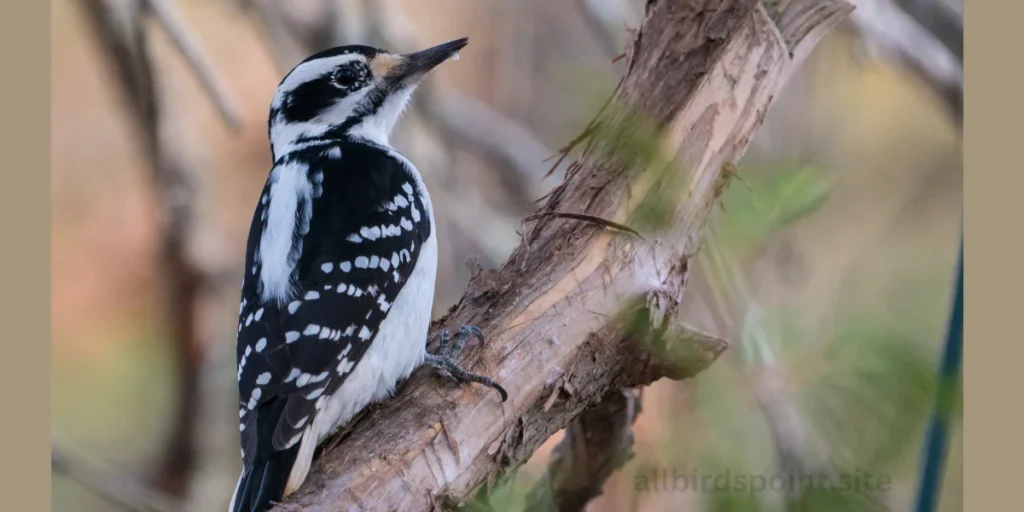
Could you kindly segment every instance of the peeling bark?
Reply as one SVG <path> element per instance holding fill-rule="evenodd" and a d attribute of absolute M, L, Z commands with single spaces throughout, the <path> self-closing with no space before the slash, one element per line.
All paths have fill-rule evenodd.
<path fill-rule="evenodd" d="M 563 182 L 549 197 L 542 211 L 579 213 L 638 228 L 644 238 L 564 216 L 537 216 L 504 266 L 475 275 L 461 301 L 433 326 L 433 343 L 441 326 L 478 325 L 489 336 L 486 345 L 469 347 L 463 361 L 469 369 L 495 377 L 511 395 L 503 405 L 490 388 L 448 385 L 424 370 L 416 372 L 394 397 L 357 421 L 336 446 L 325 451 L 298 492 L 275 509 L 281 511 L 389 510 L 416 511 L 468 502 L 475 489 L 525 462 L 540 444 L 610 393 L 648 384 L 661 378 L 686 379 L 705 369 L 725 348 L 725 342 L 682 325 L 676 314 L 686 288 L 689 258 L 698 250 L 700 232 L 723 184 L 722 169 L 741 157 L 775 95 L 818 40 L 851 10 L 844 0 L 791 0 L 774 23 L 757 0 L 648 0 L 645 19 L 630 49 L 628 69 L 614 100 L 638 111 L 661 133 L 660 148 L 671 164 L 636 169 L 635 162 L 609 151 L 616 141 L 590 142 Z M 646 209 L 657 208 L 662 222 L 640 228 Z M 619 113 L 602 114 L 602 126 L 620 126 Z"/>

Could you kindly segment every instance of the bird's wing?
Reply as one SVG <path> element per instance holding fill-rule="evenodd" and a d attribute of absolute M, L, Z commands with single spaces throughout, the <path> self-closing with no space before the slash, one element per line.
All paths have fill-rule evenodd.
<path fill-rule="evenodd" d="M 300 154 L 308 169 L 311 209 L 304 209 L 301 199 L 296 208 L 296 245 L 301 242 L 301 251 L 294 257 L 293 294 L 287 301 L 262 300 L 262 265 L 259 247 L 261 235 L 273 220 L 274 213 L 264 214 L 278 197 L 262 202 L 254 215 L 248 250 L 237 346 L 243 457 L 248 461 L 259 452 L 264 454 L 293 447 L 328 396 L 340 387 L 376 337 L 377 330 L 416 263 L 420 251 L 432 229 L 418 183 L 405 165 L 379 148 L 357 144 L 342 144 Z M 273 173 L 263 194 L 269 194 L 275 181 Z"/>

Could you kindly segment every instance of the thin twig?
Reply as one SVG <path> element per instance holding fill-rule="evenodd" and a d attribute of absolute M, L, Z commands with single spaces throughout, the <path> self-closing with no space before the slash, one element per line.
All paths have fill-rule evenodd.
<path fill-rule="evenodd" d="M 899 6 L 937 38 L 955 55 L 958 60 L 963 61 L 963 0 L 898 0 Z"/>
<path fill-rule="evenodd" d="M 552 211 L 545 211 L 532 214 L 524 218 L 524 222 L 550 216 L 561 218 L 566 218 L 594 223 L 609 228 L 630 233 L 644 241 L 644 237 L 636 230 L 626 225 L 597 216 L 579 213 Z"/>
<path fill-rule="evenodd" d="M 962 122 L 963 96 L 963 66 L 961 61 L 932 33 L 890 0 L 855 0 L 857 8 L 850 16 L 850 22 L 868 48 L 883 58 L 907 69 L 942 98 L 949 114 L 959 129 Z"/>
<path fill-rule="evenodd" d="M 558 150 L 556 154 L 549 157 L 546 161 L 557 157 L 554 163 L 545 174 L 544 177 L 546 178 L 553 174 L 557 168 L 559 168 L 564 160 L 572 151 L 576 147 L 590 136 L 597 128 L 599 124 L 597 116 L 584 129 L 581 133 L 567 144 Z"/>
<path fill-rule="evenodd" d="M 423 115 L 427 122 L 445 131 L 448 136 L 462 142 L 463 146 L 484 156 L 501 170 L 517 175 L 517 181 L 533 185 L 538 179 L 542 180 L 548 176 L 539 176 L 538 165 L 550 151 L 530 130 L 483 103 L 461 95 L 457 98 L 451 93 L 428 82 L 422 85 L 414 98 L 414 105 Z M 406 18 L 396 2 L 387 0 L 372 0 L 366 3 L 367 20 L 371 29 L 368 34 L 384 46 L 395 51 L 409 51 L 422 49 L 423 45 L 413 24 Z"/>
<path fill-rule="evenodd" d="M 62 474 L 91 492 L 122 509 L 134 512 L 171 512 L 180 509 L 178 502 L 173 498 L 164 494 L 158 490 L 147 486 L 136 479 L 125 474 L 112 471 L 82 457 L 74 455 L 55 439 L 51 440 L 51 468 L 54 473 Z"/>
<path fill-rule="evenodd" d="M 291 28 L 287 21 L 287 15 L 279 10 L 280 3 L 272 0 L 247 0 L 246 9 L 251 12 L 261 36 L 260 40 L 272 55 L 276 64 L 283 70 L 298 63 L 304 56 L 305 50 L 297 37 L 291 33 Z"/>
<path fill-rule="evenodd" d="M 589 138 L 600 125 L 603 114 L 611 104 L 621 89 L 623 83 L 621 79 L 608 97 L 588 124 L 577 137 L 561 148 L 556 154 L 549 157 L 546 161 L 559 156 L 555 163 L 547 172 L 544 176 L 546 178 L 552 174 L 561 164 L 564 159 L 581 143 Z"/>
<path fill-rule="evenodd" d="M 415 105 L 430 123 L 444 130 L 447 136 L 459 142 L 468 150 L 476 153 L 502 168 L 515 174 L 518 182 L 531 184 L 545 177 L 539 176 L 539 164 L 551 150 L 522 124 L 513 121 L 484 103 L 464 95 L 456 96 L 440 88 L 425 84 L 416 97 Z"/>
<path fill-rule="evenodd" d="M 229 90 L 223 78 L 207 57 L 198 36 L 189 25 L 176 3 L 171 0 L 145 0 L 157 20 L 195 73 L 198 79 L 230 129 L 237 131 L 241 128 L 241 112 L 240 101 Z"/>

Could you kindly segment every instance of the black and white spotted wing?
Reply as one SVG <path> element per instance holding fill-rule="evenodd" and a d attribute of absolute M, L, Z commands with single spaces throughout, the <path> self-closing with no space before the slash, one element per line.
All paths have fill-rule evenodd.
<path fill-rule="evenodd" d="M 270 192 L 277 179 L 295 179 L 280 172 L 272 173 L 252 221 L 247 250 L 239 323 L 237 354 L 243 458 L 247 468 L 258 450 L 265 458 L 269 451 L 293 447 L 328 396 L 340 387 L 375 339 L 378 328 L 415 265 L 418 255 L 432 228 L 415 179 L 402 164 L 382 148 L 349 141 L 339 141 L 333 145 L 310 148 L 288 155 L 276 163 L 275 170 L 288 165 L 291 173 L 304 174 L 308 182 L 297 181 L 300 192 L 295 202 L 294 231 L 288 260 L 294 266 L 289 299 L 265 301 L 264 265 L 281 264 L 281 257 L 268 262 L 259 245 L 267 241 L 263 234 L 282 218 L 269 207 L 276 201 L 288 201 L 286 187 L 276 196 Z"/>

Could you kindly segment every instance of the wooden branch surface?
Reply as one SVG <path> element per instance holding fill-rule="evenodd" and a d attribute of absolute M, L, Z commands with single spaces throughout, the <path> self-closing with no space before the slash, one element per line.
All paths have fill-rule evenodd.
<path fill-rule="evenodd" d="M 480 326 L 489 337 L 484 347 L 470 346 L 463 362 L 472 370 L 494 376 L 511 394 L 504 405 L 489 388 L 448 386 L 425 370 L 417 371 L 395 396 L 356 422 L 341 443 L 323 453 L 301 489 L 274 510 L 283 511 L 389 510 L 418 511 L 467 502 L 479 484 L 493 482 L 506 470 L 521 465 L 545 440 L 611 391 L 647 384 L 662 377 L 685 379 L 706 368 L 725 347 L 725 342 L 683 326 L 675 315 L 686 288 L 688 259 L 698 249 L 700 231 L 720 191 L 722 167 L 740 158 L 776 94 L 817 41 L 852 9 L 843 0 L 792 0 L 774 23 L 757 0 L 649 0 L 644 22 L 634 40 L 617 100 L 640 110 L 663 132 L 663 151 L 682 165 L 666 166 L 664 172 L 631 172 L 601 157 L 600 147 L 592 146 L 549 198 L 543 210 L 585 213 L 629 226 L 638 207 L 665 190 L 673 193 L 667 228 L 638 237 L 606 231 L 603 227 L 557 216 L 539 218 L 502 268 L 477 274 L 461 301 L 431 330 L 468 324 Z"/>

